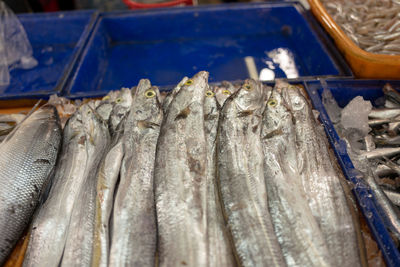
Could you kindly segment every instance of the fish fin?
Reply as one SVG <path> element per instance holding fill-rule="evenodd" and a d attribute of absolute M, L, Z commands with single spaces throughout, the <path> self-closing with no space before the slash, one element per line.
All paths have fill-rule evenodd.
<path fill-rule="evenodd" d="M 175 120 L 176 121 L 178 120 L 187 118 L 187 117 L 190 113 L 191 112 L 190 107 L 191 106 L 188 106 L 182 110 L 181 111 L 176 117 Z"/>
<path fill-rule="evenodd" d="M 160 127 L 160 125 L 155 123 L 143 120 L 139 120 L 137 123 L 138 127 L 142 129 L 150 128 L 153 129 L 157 127 Z"/>
<path fill-rule="evenodd" d="M 251 115 L 254 113 L 254 110 L 246 110 L 242 111 L 238 113 L 238 117 L 243 117 Z"/>

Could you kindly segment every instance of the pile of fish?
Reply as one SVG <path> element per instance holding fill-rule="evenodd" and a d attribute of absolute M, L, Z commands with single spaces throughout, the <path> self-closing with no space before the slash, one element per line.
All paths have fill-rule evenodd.
<path fill-rule="evenodd" d="M 359 233 L 348 203 L 323 130 L 302 89 L 279 80 L 273 89 L 251 78 L 236 86 L 227 82 L 215 87 L 208 85 L 208 73 L 203 71 L 190 78 L 185 77 L 166 97 L 145 78 L 134 88 L 111 92 L 102 100 L 83 102 L 66 122 L 62 132 L 55 107 L 47 104 L 31 114 L 16 126 L 0 145 L 0 263 L 3 263 L 26 227 L 30 224 L 29 244 L 25 255 L 24 266 L 273 266 L 361 266 L 363 261 Z"/>
<path fill-rule="evenodd" d="M 335 21 L 353 42 L 357 44 L 361 48 L 368 52 L 380 54 L 391 54 L 396 55 L 400 54 L 400 0 L 337 0 L 333 1 L 329 0 L 321 0 L 324 6 Z"/>
<path fill-rule="evenodd" d="M 378 98 L 375 102 L 377 107 L 373 107 L 370 101 L 365 101 L 362 96 L 358 96 L 352 99 L 342 110 L 338 105 L 333 97 L 331 92 L 327 89 L 323 92 L 323 99 L 325 107 L 339 134 L 347 143 L 347 150 L 355 167 L 361 172 L 376 198 L 377 202 L 381 208 L 384 216 L 386 225 L 392 234 L 396 241 L 400 241 L 400 167 L 400 93 L 392 88 L 390 84 L 386 84 L 383 88 L 384 97 Z"/>

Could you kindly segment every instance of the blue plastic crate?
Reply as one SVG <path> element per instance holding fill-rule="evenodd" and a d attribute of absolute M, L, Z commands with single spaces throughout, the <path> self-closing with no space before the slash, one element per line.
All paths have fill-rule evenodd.
<path fill-rule="evenodd" d="M 16 69 L 11 71 L 11 81 L 9 86 L 5 87 L 0 87 L 0 100 L 28 98 L 47 98 L 49 95 L 59 93 L 64 85 L 67 77 L 71 71 L 79 53 L 82 49 L 98 14 L 91 11 L 80 11 L 78 12 L 67 12 L 45 13 L 25 14 L 17 15 L 25 29 L 33 49 L 33 55 L 38 62 L 36 67 L 28 70 Z"/>
<path fill-rule="evenodd" d="M 267 56 L 267 52 L 281 47 L 291 52 L 300 77 L 323 75 L 352 75 L 350 70 L 325 34 L 297 1 L 289 2 L 281 2 L 246 4 L 231 4 L 178 8 L 101 13 L 75 71 L 71 77 L 63 93 L 71 98 L 101 96 L 112 90 L 136 85 L 141 78 L 149 78 L 153 84 L 161 86 L 173 86 L 184 76 L 190 76 L 202 69 L 210 72 L 210 82 L 244 79 L 249 76 L 244 60 L 245 56 L 253 56 L 258 72 L 265 68 L 274 67 L 275 77 L 285 77 L 284 72 Z"/>
<path fill-rule="evenodd" d="M 353 192 L 359 204 L 359 206 L 374 236 L 388 266 L 400 266 L 400 254 L 388 231 L 384 225 L 384 216 L 380 211 L 381 209 L 377 203 L 374 196 L 358 171 L 354 167 L 348 154 L 347 155 L 346 144 L 339 137 L 322 103 L 321 95 L 324 88 L 329 88 L 340 107 L 344 107 L 356 96 L 362 96 L 373 104 L 375 100 L 383 95 L 382 88 L 388 82 L 396 88 L 400 89 L 400 81 L 366 80 L 361 80 L 331 79 L 325 80 L 323 79 L 319 81 L 312 81 L 306 82 L 306 88 L 311 99 L 313 105 L 320 113 L 320 118 L 340 164 L 347 179 L 354 185 Z"/>

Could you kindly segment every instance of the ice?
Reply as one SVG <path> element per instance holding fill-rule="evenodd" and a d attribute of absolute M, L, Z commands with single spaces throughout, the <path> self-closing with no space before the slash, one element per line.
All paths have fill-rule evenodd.
<path fill-rule="evenodd" d="M 341 110 L 336 101 L 332 95 L 331 91 L 328 89 L 326 88 L 323 90 L 322 97 L 323 104 L 329 116 L 331 121 L 335 124 L 340 122 Z"/>
<path fill-rule="evenodd" d="M 359 130 L 362 137 L 366 136 L 370 130 L 368 123 L 368 116 L 372 109 L 372 105 L 370 101 L 365 101 L 362 96 L 358 96 L 353 99 L 350 102 L 346 107 L 342 109 L 340 122 L 343 128 L 347 130 L 348 129 L 355 129 Z"/>

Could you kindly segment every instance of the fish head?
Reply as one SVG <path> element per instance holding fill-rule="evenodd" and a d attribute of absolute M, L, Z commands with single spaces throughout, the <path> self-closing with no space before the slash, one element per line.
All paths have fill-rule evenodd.
<path fill-rule="evenodd" d="M 217 100 L 220 106 L 222 107 L 227 98 L 234 93 L 240 88 L 233 85 L 233 84 L 227 81 L 223 81 L 220 86 L 218 86 L 214 87 L 214 92 Z"/>
<path fill-rule="evenodd" d="M 281 135 L 287 128 L 292 121 L 292 116 L 291 111 L 282 94 L 285 91 L 278 87 L 274 87 L 271 92 L 270 96 L 268 99 L 264 113 L 263 120 L 262 136 L 266 137 L 269 136 Z"/>
<path fill-rule="evenodd" d="M 215 94 L 212 90 L 208 89 L 205 93 L 204 106 L 204 117 L 206 132 L 210 132 L 211 131 L 213 127 L 215 127 L 218 122 L 219 112 L 219 108 Z"/>
<path fill-rule="evenodd" d="M 143 123 L 150 126 L 154 124 L 159 126 L 161 122 L 162 116 L 162 106 L 159 100 L 160 94 L 158 87 L 152 85 L 148 79 L 141 79 L 138 85 L 133 98 L 132 107 L 129 116 L 132 116 L 133 120 Z"/>
<path fill-rule="evenodd" d="M 101 117 L 103 121 L 108 121 L 111 115 L 111 113 L 113 109 L 113 105 L 111 102 L 107 101 L 104 101 L 98 105 L 96 109 L 96 111 L 100 117 Z"/>
<path fill-rule="evenodd" d="M 176 86 L 173 90 L 168 93 L 167 94 L 162 102 L 163 107 L 162 108 L 164 112 L 165 113 L 166 113 L 171 102 L 175 96 L 180 90 L 185 83 L 189 78 L 185 76 Z"/>
<path fill-rule="evenodd" d="M 300 90 L 303 90 L 297 86 L 292 85 L 288 85 L 286 89 L 285 88 L 285 92 L 284 96 L 291 109 L 295 112 L 301 110 L 306 109 L 309 107 L 308 102 L 304 95 Z"/>
<path fill-rule="evenodd" d="M 110 126 L 112 130 L 115 130 L 130 108 L 132 103 L 132 93 L 130 89 L 128 88 L 122 88 L 119 95 L 115 100 L 113 103 L 114 106 L 110 116 Z"/>
<path fill-rule="evenodd" d="M 235 104 L 237 108 L 236 107 L 237 116 L 242 116 L 248 114 L 261 115 L 264 109 L 265 103 L 269 94 L 269 91 L 265 89 L 263 84 L 259 81 L 255 81 L 254 79 L 247 79 L 242 85 L 238 91 L 232 96 L 232 100 Z"/>
<path fill-rule="evenodd" d="M 167 120 L 172 120 L 177 121 L 182 119 L 186 119 L 190 114 L 197 114 L 205 112 L 203 108 L 206 91 L 209 90 L 208 79 L 208 72 L 204 71 L 201 71 L 195 75 L 184 83 L 170 103 L 169 108 L 167 114 Z"/>

